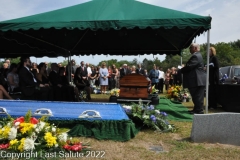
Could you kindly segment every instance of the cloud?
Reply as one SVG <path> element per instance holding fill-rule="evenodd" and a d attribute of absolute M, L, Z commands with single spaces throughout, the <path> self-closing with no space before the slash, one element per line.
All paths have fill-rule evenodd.
<path fill-rule="evenodd" d="M 191 3 L 187 5 L 186 6 L 184 10 L 184 11 L 189 12 L 194 12 L 194 11 L 207 5 L 208 4 L 209 4 L 215 0 L 202 0 L 200 1 L 194 1 Z"/>

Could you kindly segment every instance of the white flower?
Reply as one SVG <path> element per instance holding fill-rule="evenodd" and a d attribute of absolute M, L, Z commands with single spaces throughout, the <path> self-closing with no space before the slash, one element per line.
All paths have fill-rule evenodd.
<path fill-rule="evenodd" d="M 37 127 L 35 130 L 36 133 L 39 133 L 39 129 Z"/>
<path fill-rule="evenodd" d="M 172 129 L 172 126 L 170 125 L 167 126 L 169 127 L 167 128 Z"/>
<path fill-rule="evenodd" d="M 145 115 L 141 118 L 145 119 L 149 119 L 149 115 Z"/>
<path fill-rule="evenodd" d="M 160 111 L 159 110 L 155 110 L 156 113 L 159 114 L 160 114 Z"/>
<path fill-rule="evenodd" d="M 56 128 L 54 127 L 52 127 L 52 132 L 56 132 Z"/>
<path fill-rule="evenodd" d="M 68 137 L 67 133 L 61 133 L 58 137 L 59 140 L 62 141 L 66 142 L 67 140 L 67 135 Z"/>
<path fill-rule="evenodd" d="M 13 125 L 18 126 L 19 126 L 20 122 L 17 122 Z"/>
<path fill-rule="evenodd" d="M 132 108 L 132 106 L 130 106 L 124 105 L 123 108 L 131 110 Z"/>
<path fill-rule="evenodd" d="M 23 149 L 29 151 L 27 150 L 31 150 L 35 149 L 34 142 L 34 140 L 29 138 L 26 138 L 24 142 Z"/>
<path fill-rule="evenodd" d="M 8 139 L 11 140 L 15 139 L 17 135 L 17 129 L 14 127 L 12 127 L 9 132 L 9 134 Z"/>
<path fill-rule="evenodd" d="M 44 127 L 46 123 L 41 121 L 37 124 L 35 131 L 38 132 L 40 132 Z"/>
<path fill-rule="evenodd" d="M 55 144 L 55 148 L 56 148 L 60 145 L 57 144 Z"/>

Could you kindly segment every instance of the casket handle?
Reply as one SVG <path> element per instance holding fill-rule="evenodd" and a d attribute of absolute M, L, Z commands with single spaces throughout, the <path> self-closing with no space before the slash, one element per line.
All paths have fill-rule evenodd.
<path fill-rule="evenodd" d="M 40 108 L 36 110 L 33 115 L 38 116 L 53 116 L 52 111 L 50 109 L 46 108 Z"/>
<path fill-rule="evenodd" d="M 6 108 L 2 107 L 0 107 L 0 114 L 8 114 Z"/>
<path fill-rule="evenodd" d="M 84 111 L 83 111 L 81 115 L 80 114 L 79 118 L 101 118 L 100 113 L 98 111 L 92 110 L 86 110 Z"/>

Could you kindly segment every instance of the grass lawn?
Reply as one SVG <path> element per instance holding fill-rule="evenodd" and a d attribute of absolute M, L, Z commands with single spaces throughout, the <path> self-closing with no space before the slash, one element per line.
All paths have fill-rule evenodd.
<path fill-rule="evenodd" d="M 175 125 L 179 129 L 174 133 L 159 133 L 149 129 L 144 129 L 139 132 L 136 137 L 126 142 L 122 142 L 107 140 L 97 140 L 94 138 L 78 137 L 84 141 L 90 141 L 91 149 L 93 158 L 91 156 L 85 159 L 92 159 L 101 158 L 96 156 L 97 151 L 104 151 L 104 155 L 102 153 L 98 156 L 102 156 L 101 159 L 118 160 L 155 160 L 159 159 L 166 160 L 170 160 L 174 159 L 179 160 L 192 160 L 196 159 L 207 160 L 224 160 L 222 159 L 231 160 L 235 160 L 240 159 L 240 147 L 231 145 L 221 144 L 197 143 L 191 142 L 190 137 L 192 125 L 192 122 L 186 122 L 170 121 L 170 123 Z M 92 95 L 93 101 L 103 102 L 108 101 L 110 95 Z M 193 102 L 187 102 L 182 104 L 192 110 Z M 214 112 L 222 112 L 221 107 L 220 109 L 212 111 L 210 109 L 209 113 Z M 151 148 L 157 148 L 159 151 L 152 151 Z M 77 158 L 66 158 L 69 160 L 75 159 Z M 159 95 L 164 97 L 164 94 Z"/>

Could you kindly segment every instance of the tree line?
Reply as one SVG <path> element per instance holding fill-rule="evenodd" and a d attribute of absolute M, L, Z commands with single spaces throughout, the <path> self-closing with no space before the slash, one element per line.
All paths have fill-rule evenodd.
<path fill-rule="evenodd" d="M 141 62 L 136 58 L 131 61 L 126 60 L 122 60 L 118 61 L 117 59 L 106 60 L 103 62 L 106 62 L 108 67 L 109 65 L 115 64 L 117 68 L 121 67 L 123 64 L 127 64 L 129 66 L 133 66 L 133 65 L 137 66 L 137 64 L 141 63 L 143 68 L 150 70 L 153 68 L 153 64 L 155 64 L 160 67 L 162 67 L 165 72 L 168 68 L 175 67 L 179 65 L 184 64 L 187 62 L 191 55 L 188 48 L 187 48 L 183 50 L 181 55 L 167 55 L 163 61 L 159 60 L 157 54 L 156 56 L 153 60 L 149 60 L 146 58 Z M 240 40 L 239 40 L 227 43 L 221 42 L 214 44 L 210 44 L 210 46 L 215 48 L 217 53 L 216 55 L 219 61 L 220 67 L 228 66 L 233 65 L 240 65 Z M 204 59 L 205 65 L 207 61 L 207 43 L 200 45 L 200 50 L 202 55 Z M 10 58 L 12 64 L 13 63 L 19 63 L 20 61 L 20 57 L 16 57 L 18 58 Z M 61 66 L 65 66 L 67 65 L 67 61 L 63 61 Z M 9 58 L 5 58 L 4 61 L 0 62 L 0 66 L 2 66 L 2 63 Z M 102 61 L 100 61 L 98 65 L 101 66 Z"/>

